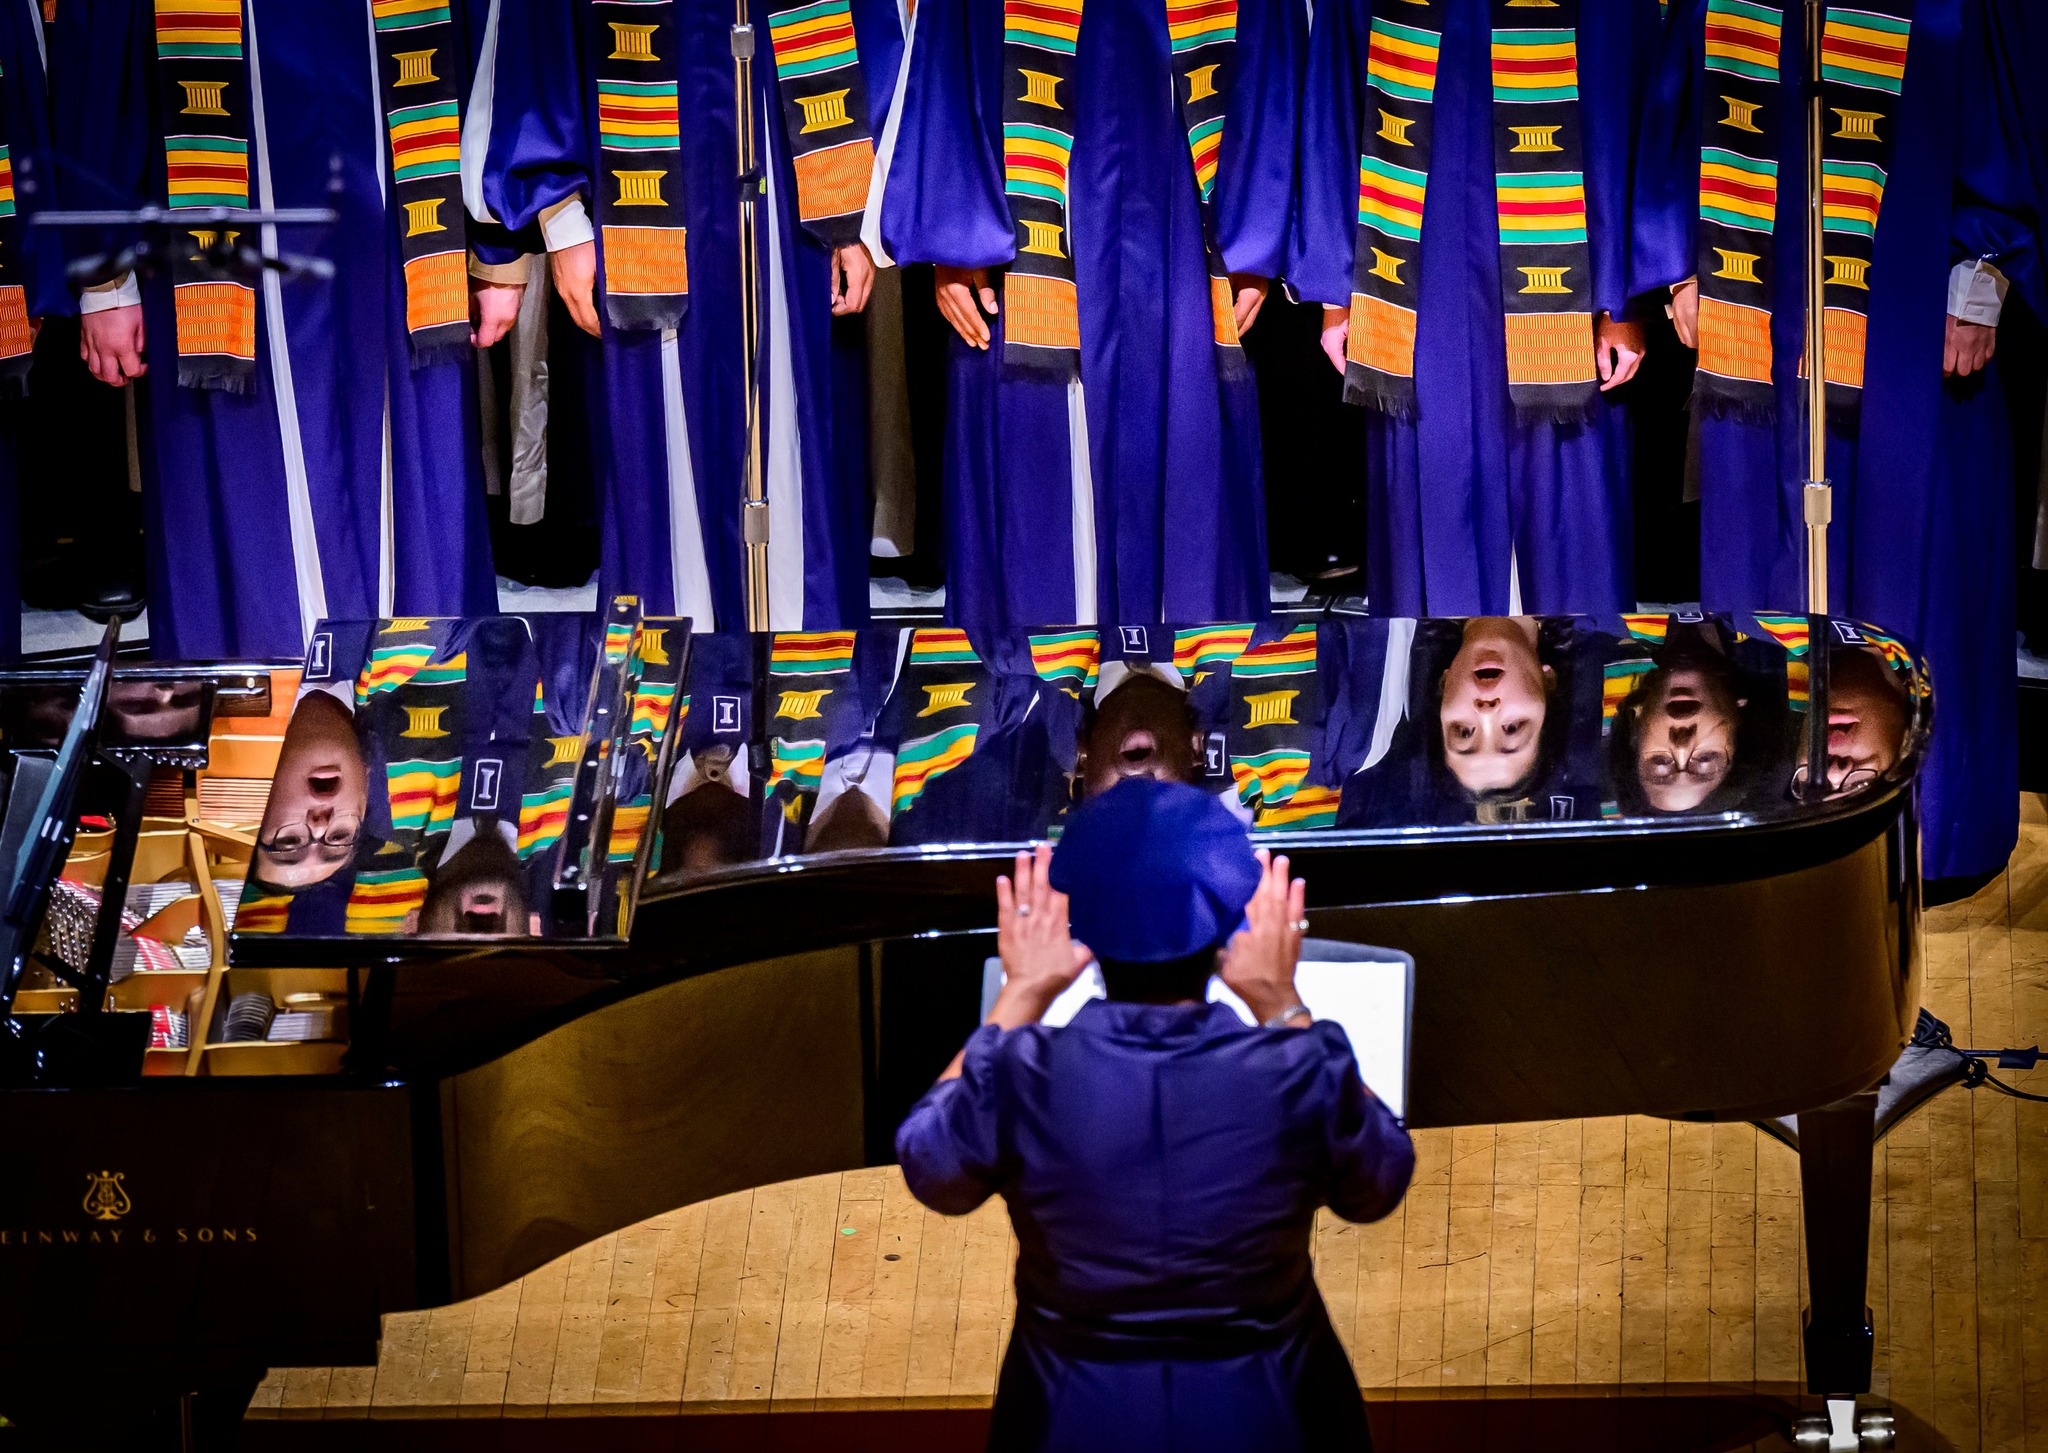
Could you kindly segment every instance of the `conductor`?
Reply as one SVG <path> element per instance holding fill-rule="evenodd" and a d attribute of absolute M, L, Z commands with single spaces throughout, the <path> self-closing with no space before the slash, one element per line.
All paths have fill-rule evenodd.
<path fill-rule="evenodd" d="M 914 1196 L 940 1213 L 963 1214 L 1001 1193 L 1019 1241 L 1016 1326 L 1000 1373 L 989 1443 L 991 1450 L 1354 1450 L 1369 1447 L 1363 1399 L 1312 1276 L 1313 1216 L 1323 1204 L 1351 1222 L 1380 1218 L 1399 1204 L 1414 1166 L 1407 1133 L 1364 1085 L 1342 1029 L 1312 1020 L 1293 987 L 1305 913 L 1303 883 L 1289 880 L 1287 858 L 1253 855 L 1243 827 L 1214 796 L 1182 784 L 1133 777 L 1077 808 L 1057 849 L 1017 855 L 1013 878 L 998 878 L 999 950 L 1007 978 L 987 1019 L 898 1130 L 896 1152 Z M 1092 958 L 1099 962 L 1108 993 L 1057 1030 L 1037 1022 Z M 1204 1002 L 1208 978 L 1218 971 L 1263 1025 L 1248 1028 L 1228 1006 Z"/>

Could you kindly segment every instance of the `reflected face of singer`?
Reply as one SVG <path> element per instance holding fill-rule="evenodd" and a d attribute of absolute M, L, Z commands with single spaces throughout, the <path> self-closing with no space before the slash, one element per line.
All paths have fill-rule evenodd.
<path fill-rule="evenodd" d="M 1875 652 L 1860 650 L 1836 651 L 1829 657 L 1832 675 L 1829 694 L 1828 779 L 1833 793 L 1845 795 L 1865 787 L 1896 764 L 1903 744 L 1906 717 L 1904 685 Z"/>
<path fill-rule="evenodd" d="M 1646 700 L 1638 707 L 1637 770 L 1648 803 L 1659 812 L 1682 812 L 1698 808 L 1727 778 L 1734 764 L 1738 705 L 1722 682 L 1693 667 L 1680 667 L 1662 674 L 1646 693 Z"/>
<path fill-rule="evenodd" d="M 1185 694 L 1155 677 L 1136 673 L 1123 681 L 1099 704 L 1088 727 L 1083 746 L 1083 795 L 1095 796 L 1127 777 L 1148 776 L 1162 781 L 1197 782 L 1201 755 Z"/>
<path fill-rule="evenodd" d="M 1473 793 L 1506 792 L 1526 783 L 1537 767 L 1539 743 L 1549 707 L 1548 695 L 1553 673 L 1537 659 L 1535 619 L 1495 617 L 1466 621 L 1463 642 L 1441 682 L 1440 724 L 1447 765 L 1460 784 Z"/>
<path fill-rule="evenodd" d="M 278 765 L 258 834 L 256 871 L 263 880 L 289 889 L 309 886 L 331 877 L 349 859 L 352 850 L 323 840 L 338 825 L 360 824 L 367 804 L 366 773 L 351 714 L 329 694 L 314 691 L 298 703 L 281 746 Z"/>

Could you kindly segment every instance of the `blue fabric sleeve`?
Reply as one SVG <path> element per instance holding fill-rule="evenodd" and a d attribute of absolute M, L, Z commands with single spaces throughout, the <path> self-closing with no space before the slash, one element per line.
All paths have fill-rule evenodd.
<path fill-rule="evenodd" d="M 4 18 L 0 18 L 0 67 L 4 67 L 8 138 L 19 215 L 25 218 L 56 204 L 49 103 L 42 47 L 37 39 L 42 20 L 35 0 L 5 0 Z M 9 280 L 24 285 L 26 309 L 31 318 L 76 312 L 76 301 L 63 275 L 66 261 L 63 238 L 56 232 L 28 225 L 21 228 L 23 257 L 18 268 L 10 268 Z"/>
<path fill-rule="evenodd" d="M 582 7 L 571 0 L 499 0 L 488 140 L 482 163 L 481 194 L 491 216 L 515 231 L 535 226 L 542 212 L 571 198 L 592 196 L 592 171 L 579 16 Z"/>
<path fill-rule="evenodd" d="M 1399 1205 L 1413 1173 L 1414 1153 L 1411 1138 L 1383 1103 L 1365 1087 L 1344 1031 L 1332 1021 L 1319 1021 L 1304 1032 L 1321 1037 L 1325 1056 L 1324 1071 L 1328 1085 L 1330 1174 L 1327 1201 L 1334 1213 L 1350 1222 L 1366 1222 L 1384 1217 Z"/>
<path fill-rule="evenodd" d="M 2036 195 L 2028 174 L 2027 131 L 2022 109 L 2025 87 L 2040 85 L 2039 57 L 2008 54 L 2010 45 L 1996 19 L 1976 5 L 1962 6 L 1958 89 L 1961 112 L 1955 127 L 1955 200 L 1952 218 L 1952 263 L 1981 258 L 1994 264 L 2041 318 L 2048 295 L 2040 263 L 2040 197 Z M 2048 136 L 2035 135 L 2036 146 L 2048 145 Z"/>
<path fill-rule="evenodd" d="M 1697 72 L 1706 0 L 1680 0 L 1669 22 L 1644 102 L 1636 162 L 1627 292 L 1631 296 L 1686 280 L 1696 271 L 1699 164 Z"/>
<path fill-rule="evenodd" d="M 1307 45 L 1307 18 L 1303 0 L 1247 0 L 1238 9 L 1234 65 L 1217 175 L 1216 210 L 1218 237 L 1228 270 L 1278 278 L 1286 267 L 1295 178 L 1301 90 Z"/>
<path fill-rule="evenodd" d="M 1592 0 L 1582 8 L 1578 31 L 1581 125 L 1594 310 L 1622 319 L 1632 292 L 1629 265 L 1634 159 L 1646 85 L 1655 63 L 1664 28 L 1658 0 Z"/>
<path fill-rule="evenodd" d="M 1001 1157 L 998 1100 L 998 1053 L 1004 1032 L 996 1025 L 983 1025 L 966 1042 L 962 1075 L 935 1085 L 912 1110 L 898 1130 L 894 1147 L 909 1189 L 919 1202 L 943 1214 L 958 1215 L 973 1211 L 995 1192 Z"/>
<path fill-rule="evenodd" d="M 1014 258 L 1015 241 L 998 144 L 1002 111 L 1000 5 L 994 0 L 923 0 L 913 23 L 912 55 L 881 219 L 885 248 L 898 263 L 929 262 L 967 268 L 998 267 Z"/>
<path fill-rule="evenodd" d="M 1298 295 L 1331 306 L 1349 306 L 1357 222 L 1360 109 L 1363 104 L 1363 65 L 1369 21 L 1368 0 L 1321 0 L 1308 41 L 1299 151 L 1300 158 L 1287 276 Z"/>
<path fill-rule="evenodd" d="M 57 158 L 56 189 L 59 206 L 81 209 L 132 209 L 157 200 L 152 159 L 156 146 L 147 103 L 153 89 L 145 72 L 154 10 L 142 0 L 77 0 L 59 8 L 58 19 L 48 30 L 53 147 Z M 63 242 L 67 256 L 74 258 L 117 249 L 134 240 L 134 229 L 70 229 Z"/>
<path fill-rule="evenodd" d="M 866 95 L 869 132 L 879 146 L 898 79 L 903 50 L 903 30 L 897 0 L 851 0 L 850 11 L 855 31 L 858 57 Z"/>

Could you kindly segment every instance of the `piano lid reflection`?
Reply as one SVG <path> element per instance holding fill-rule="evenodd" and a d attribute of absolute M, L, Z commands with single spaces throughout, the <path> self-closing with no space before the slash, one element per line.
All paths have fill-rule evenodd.
<path fill-rule="evenodd" d="M 192 1007 L 189 1037 L 94 1085 L 17 1064 L 0 1098 L 22 1174 L 0 1183 L 0 1229 L 50 1230 L 51 1242 L 0 1242 L 0 1412 L 31 1423 L 120 1368 L 133 1398 L 251 1385 L 264 1367 L 371 1361 L 381 1313 L 480 1294 L 618 1226 L 732 1189 L 887 1160 L 895 1122 L 976 1021 L 997 875 L 1020 842 L 1056 834 L 1074 801 L 1136 772 L 1203 784 L 1298 863 L 1316 936 L 1398 948 L 1416 960 L 1409 1123 L 1424 1126 L 1627 1113 L 1726 1120 L 1801 1111 L 1810 1244 L 1845 1249 L 1813 1261 L 1808 1370 L 1825 1391 L 1868 1387 L 1862 1277 L 1874 1087 L 1907 1038 L 1919 997 L 1918 878 L 1910 793 L 1931 718 L 1928 678 L 1910 649 L 1874 628 L 1776 615 L 1411 621 L 1319 616 L 1260 623 L 973 634 L 940 627 L 700 638 L 618 601 L 603 619 L 327 622 L 304 667 L 265 670 L 269 716 L 211 716 L 202 766 L 157 766 L 130 845 L 135 888 L 103 891 L 124 940 L 161 933 L 205 966 L 118 979 L 44 956 L 31 963 L 7 1022 Z M 131 1228 L 256 1228 L 254 1242 L 65 1241 L 114 1229 L 81 1197 L 118 1173 Z M 193 909 L 146 918 L 131 895 L 158 878 L 192 883 Z M 122 849 L 97 832 L 65 871 L 109 885 Z M 203 906 L 213 881 L 240 910 L 227 963 L 226 915 Z M 318 1041 L 283 1043 L 249 996 Z M 48 736 L 8 755 L 14 792 Z M 266 801 L 236 783 L 275 776 Z"/>

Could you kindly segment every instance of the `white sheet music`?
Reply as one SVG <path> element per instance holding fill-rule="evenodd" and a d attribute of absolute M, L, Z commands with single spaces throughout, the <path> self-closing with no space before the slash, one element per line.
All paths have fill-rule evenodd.
<path fill-rule="evenodd" d="M 1304 1005 L 1319 1019 L 1333 1020 L 1345 1031 L 1365 1083 L 1398 1117 L 1405 1117 L 1411 968 L 1408 958 L 1387 951 L 1387 958 L 1352 962 L 1301 961 L 1297 966 L 1296 985 Z M 1067 1024 L 1085 1003 L 1106 993 L 1099 967 L 1092 964 L 1054 1002 L 1040 1022 L 1053 1028 Z M 1247 1005 L 1217 978 L 1209 980 L 1208 999 L 1229 1005 L 1246 1024 L 1256 1023 Z M 984 1018 L 1002 981 L 1000 961 L 991 957 L 985 967 Z"/>

